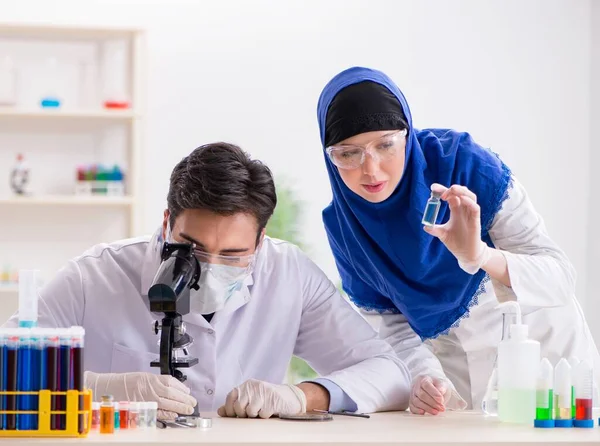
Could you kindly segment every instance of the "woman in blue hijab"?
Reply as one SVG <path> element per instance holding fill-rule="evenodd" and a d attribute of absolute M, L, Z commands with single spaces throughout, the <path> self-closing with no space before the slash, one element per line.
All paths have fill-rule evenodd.
<path fill-rule="evenodd" d="M 574 294 L 575 272 L 567 257 L 549 237 L 542 220 L 529 200 L 524 189 L 497 155 L 476 143 L 469 134 L 447 129 L 415 129 L 406 99 L 398 88 L 385 74 L 371 69 L 355 67 L 338 74 L 324 88 L 318 102 L 318 118 L 325 159 L 333 194 L 332 202 L 323 212 L 323 220 L 345 291 L 356 305 L 382 314 L 381 336 L 387 339 L 412 371 L 411 412 L 436 414 L 446 409 L 481 407 L 485 400 L 486 387 L 493 368 L 497 345 L 503 336 L 501 310 L 496 308 L 499 302 L 514 300 L 519 302 L 531 337 L 541 342 L 542 355 L 555 364 L 562 357 L 588 358 L 600 370 L 598 353 Z M 423 213 L 430 197 L 440 198 L 441 205 L 434 225 L 422 225 Z"/>

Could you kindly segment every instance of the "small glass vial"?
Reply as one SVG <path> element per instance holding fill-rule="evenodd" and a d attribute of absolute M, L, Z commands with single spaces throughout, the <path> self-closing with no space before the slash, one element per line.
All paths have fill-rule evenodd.
<path fill-rule="evenodd" d="M 129 423 L 128 425 L 130 429 L 134 429 L 138 427 L 139 423 L 139 403 L 137 402 L 131 402 L 129 405 Z"/>
<path fill-rule="evenodd" d="M 60 107 L 62 102 L 57 92 L 57 85 L 59 77 L 58 63 L 56 59 L 52 57 L 47 59 L 46 66 L 44 69 L 44 77 L 46 84 L 45 94 L 41 97 L 40 104 L 42 108 L 56 108 Z"/>
<path fill-rule="evenodd" d="M 147 403 L 145 402 L 139 402 L 138 405 L 138 427 L 143 429 L 148 427 L 147 414 L 148 412 L 147 407 Z"/>
<path fill-rule="evenodd" d="M 115 425 L 115 409 L 112 395 L 106 395 L 101 397 L 100 414 L 100 433 L 105 434 L 113 434 Z"/>
<path fill-rule="evenodd" d="M 115 402 L 114 405 L 114 427 L 115 429 L 119 429 L 120 427 L 120 407 L 119 402 Z"/>
<path fill-rule="evenodd" d="M 441 203 L 440 199 L 441 195 L 440 193 L 432 191 L 430 197 L 427 202 L 423 216 L 422 220 L 422 224 L 426 226 L 435 226 Z"/>
<path fill-rule="evenodd" d="M 150 428 L 156 428 L 157 420 L 157 414 L 158 406 L 157 402 L 153 401 L 151 402 L 147 402 L 147 427 Z"/>
<path fill-rule="evenodd" d="M 92 405 L 92 412 L 91 429 L 98 429 L 100 425 L 100 403 L 98 402 L 93 402 Z"/>
<path fill-rule="evenodd" d="M 119 424 L 121 429 L 128 429 L 129 427 L 129 410 L 130 406 L 128 401 L 122 401 L 120 402 L 119 403 Z"/>

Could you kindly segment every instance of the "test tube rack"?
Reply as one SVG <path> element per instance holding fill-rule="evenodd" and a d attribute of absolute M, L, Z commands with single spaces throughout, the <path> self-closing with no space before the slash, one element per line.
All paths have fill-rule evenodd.
<path fill-rule="evenodd" d="M 9 411 L 0 409 L 0 414 L 4 416 L 9 415 L 38 415 L 38 430 L 0 430 L 0 439 L 4 437 L 87 437 L 90 430 L 92 410 L 92 394 L 91 390 L 80 391 L 76 390 L 60 391 L 41 390 L 39 391 L 0 391 L 0 397 L 4 398 L 9 395 L 20 396 L 28 395 L 39 396 L 39 409 L 35 411 L 19 410 Z M 51 416 L 62 415 L 66 417 L 66 428 L 51 430 Z M 61 396 L 66 396 L 66 410 L 51 410 L 52 399 Z M 84 407 L 78 407 L 81 400 Z"/>

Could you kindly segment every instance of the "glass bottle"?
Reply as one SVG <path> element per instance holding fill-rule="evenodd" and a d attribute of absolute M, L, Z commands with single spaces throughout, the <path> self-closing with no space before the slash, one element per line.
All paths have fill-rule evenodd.
<path fill-rule="evenodd" d="M 441 194 L 437 192 L 431 191 L 431 195 L 427 202 L 424 212 L 422 220 L 422 224 L 426 226 L 435 226 L 441 203 L 440 198 Z"/>

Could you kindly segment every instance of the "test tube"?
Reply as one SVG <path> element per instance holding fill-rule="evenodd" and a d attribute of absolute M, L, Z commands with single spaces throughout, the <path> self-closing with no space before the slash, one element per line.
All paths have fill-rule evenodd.
<path fill-rule="evenodd" d="M 128 429 L 129 427 L 129 411 L 130 405 L 128 401 L 122 401 L 120 402 L 119 403 L 119 425 L 121 429 Z"/>
<path fill-rule="evenodd" d="M 18 356 L 18 350 L 20 339 L 20 335 L 13 330 L 8 334 L 7 334 L 5 347 L 6 379 L 6 391 L 17 391 L 17 386 L 18 370 L 17 366 Z M 17 411 L 17 399 L 16 395 L 6 395 L 6 411 Z M 16 414 L 6 414 L 6 421 L 5 430 L 17 430 Z"/>
<path fill-rule="evenodd" d="M 92 412 L 91 429 L 98 429 L 100 425 L 100 403 L 98 402 L 92 402 Z"/>
<path fill-rule="evenodd" d="M 113 398 L 111 395 L 106 395 L 101 397 L 100 416 L 100 433 L 105 434 L 110 434 L 114 433 L 115 416 L 115 412 Z"/>
<path fill-rule="evenodd" d="M 38 270 L 19 270 L 19 292 L 18 309 L 19 327 L 29 328 L 37 326 L 38 314 L 38 302 L 37 279 Z"/>
<path fill-rule="evenodd" d="M 19 338 L 17 357 L 17 387 L 18 391 L 32 391 L 32 373 L 31 350 L 31 343 L 30 330 L 26 328 L 15 328 Z M 17 411 L 29 411 L 33 409 L 32 399 L 32 395 L 17 395 Z M 17 414 L 17 430 L 31 430 L 33 425 L 32 420 L 33 415 L 27 414 Z"/>
<path fill-rule="evenodd" d="M 575 389 L 572 381 L 572 418 L 575 419 L 576 415 L 575 391 Z M 578 364 L 579 364 L 580 360 L 577 356 L 571 356 L 568 360 L 570 367 L 571 365 L 571 370 L 573 371 Z"/>
<path fill-rule="evenodd" d="M 130 429 L 134 429 L 138 427 L 139 423 L 139 403 L 137 402 L 130 402 L 129 407 L 129 421 L 128 425 Z"/>
<path fill-rule="evenodd" d="M 44 344 L 44 355 L 46 362 L 46 376 L 44 388 L 53 392 L 59 391 L 59 382 L 58 378 L 59 372 L 59 350 L 60 346 L 59 335 L 59 330 L 55 329 L 46 329 L 43 340 Z M 55 430 L 59 429 L 59 415 L 53 413 L 50 418 L 50 429 Z M 59 410 L 59 406 L 58 397 L 52 394 L 51 399 L 51 411 Z"/>
<path fill-rule="evenodd" d="M 71 345 L 72 343 L 70 329 L 59 329 L 58 373 L 58 390 L 65 392 L 71 387 Z M 58 410 L 62 411 L 66 411 L 66 396 L 60 396 L 57 398 L 58 402 Z M 58 415 L 59 422 L 58 429 L 62 430 L 66 430 L 66 415 Z"/>
<path fill-rule="evenodd" d="M 71 335 L 71 365 L 73 378 L 72 387 L 73 388 L 79 391 L 84 391 L 84 366 L 83 361 L 84 339 L 85 331 L 83 327 L 71 327 L 70 331 Z M 78 418 L 78 433 L 84 433 L 87 422 L 85 419 L 85 415 L 80 414 Z M 82 394 L 78 399 L 79 411 L 83 410 L 84 400 Z"/>
<path fill-rule="evenodd" d="M 575 391 L 576 405 L 576 416 L 573 423 L 575 427 L 589 428 L 594 427 L 592 415 L 593 383 L 593 369 L 591 365 L 587 360 L 583 360 L 577 365 L 573 371 L 573 378 Z"/>
<path fill-rule="evenodd" d="M 540 428 L 549 428 L 554 427 L 555 424 L 553 418 L 553 374 L 554 372 L 551 364 L 547 358 L 543 358 L 540 364 L 540 369 L 537 382 L 536 397 L 536 417 L 534 421 L 534 426 Z"/>
<path fill-rule="evenodd" d="M 557 365 L 555 369 L 554 389 L 555 399 L 554 409 L 555 413 L 554 417 L 555 423 L 555 427 L 573 427 L 572 410 L 572 390 L 571 367 L 565 358 L 562 358 Z"/>
<path fill-rule="evenodd" d="M 31 390 L 38 392 L 45 387 L 46 375 L 45 377 L 46 362 L 44 356 L 44 334 L 46 330 L 38 328 L 31 328 Z M 39 394 L 31 397 L 32 401 L 32 410 L 38 411 L 39 407 Z M 36 430 L 38 429 L 38 416 L 33 414 L 31 429 Z"/>
<path fill-rule="evenodd" d="M 145 403 L 147 404 L 147 426 L 150 428 L 156 428 L 157 418 L 158 403 L 154 401 L 153 401 Z"/>
<path fill-rule="evenodd" d="M 0 390 L 6 391 L 6 369 L 7 371 L 6 362 L 6 345 L 8 333 L 9 330 L 0 328 Z M 3 413 L 0 417 L 0 430 L 6 429 L 6 415 Z M 0 398 L 0 410 L 6 410 L 6 396 L 2 395 Z"/>

